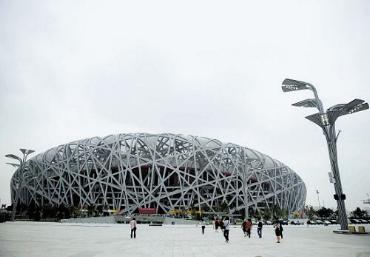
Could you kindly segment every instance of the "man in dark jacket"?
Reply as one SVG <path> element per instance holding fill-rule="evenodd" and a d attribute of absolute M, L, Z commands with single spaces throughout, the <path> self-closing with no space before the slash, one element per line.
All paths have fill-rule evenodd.
<path fill-rule="evenodd" d="M 257 227 L 257 231 L 259 238 L 262 238 L 262 230 L 263 224 L 261 220 L 259 220 Z"/>
<path fill-rule="evenodd" d="M 283 239 L 283 230 L 282 221 L 279 222 L 280 226 L 280 229 L 281 239 Z"/>

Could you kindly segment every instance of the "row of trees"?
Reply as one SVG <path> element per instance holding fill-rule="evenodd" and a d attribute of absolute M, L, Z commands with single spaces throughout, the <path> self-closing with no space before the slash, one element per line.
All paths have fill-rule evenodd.
<path fill-rule="evenodd" d="M 90 205 L 79 208 L 75 207 L 43 205 L 45 206 L 38 206 L 34 204 L 27 206 L 23 204 L 19 204 L 17 207 L 17 216 L 20 218 L 25 218 L 40 221 L 38 220 L 52 219 L 56 220 L 80 217 L 92 217 L 109 215 L 109 213 L 105 211 L 105 207 L 101 205 L 97 206 Z M 269 220 L 277 218 L 285 219 L 290 218 L 327 219 L 337 219 L 338 212 L 330 208 L 322 207 L 316 211 L 312 206 L 306 206 L 303 212 L 295 212 L 290 215 L 286 209 L 282 209 L 278 206 L 274 206 L 271 208 L 258 211 L 252 208 L 249 208 L 249 217 L 259 219 Z M 366 211 L 358 207 L 350 213 L 349 218 L 360 219 L 370 219 L 370 214 Z M 192 208 L 190 212 L 191 216 L 196 219 L 202 219 L 206 213 L 211 216 L 211 212 L 205 208 L 198 209 Z M 222 203 L 215 208 L 215 211 L 227 214 L 230 210 L 227 204 Z M 245 217 L 244 209 L 243 209 L 235 213 L 240 215 L 240 217 Z M 5 208 L 10 212 L 13 210 L 11 205 Z"/>
<path fill-rule="evenodd" d="M 284 219 L 288 218 L 289 213 L 287 209 L 281 208 L 277 205 L 275 205 L 270 208 L 266 208 L 262 209 L 262 208 L 258 210 L 252 206 L 247 210 L 250 218 L 259 219 L 261 218 L 265 220 L 270 220 L 278 218 Z M 213 209 L 217 212 L 221 212 L 226 214 L 231 212 L 229 207 L 226 202 L 222 202 L 221 204 L 217 204 Z M 244 208 L 240 210 L 233 213 L 238 214 L 242 218 L 246 216 L 245 214 L 245 210 Z M 202 210 L 209 212 L 210 210 L 203 206 L 202 205 Z"/>
<path fill-rule="evenodd" d="M 370 213 L 365 210 L 363 210 L 358 207 L 353 211 L 351 213 L 351 217 L 349 218 L 361 219 L 365 219 L 363 218 L 367 219 L 370 218 Z"/>
<path fill-rule="evenodd" d="M 312 219 L 318 218 L 327 219 L 337 219 L 338 213 L 339 212 L 330 208 L 321 207 L 320 209 L 316 210 L 311 206 L 306 206 L 305 210 L 305 214 L 307 218 Z M 366 219 L 370 218 L 370 217 L 369 213 L 365 210 L 360 209 L 362 208 L 357 207 L 356 209 L 351 212 L 350 213 L 349 218 L 360 219 Z"/>

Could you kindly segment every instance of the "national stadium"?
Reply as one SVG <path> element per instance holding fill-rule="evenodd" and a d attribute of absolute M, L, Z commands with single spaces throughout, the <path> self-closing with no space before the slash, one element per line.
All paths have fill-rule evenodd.
<path fill-rule="evenodd" d="M 304 209 L 307 188 L 301 178 L 291 169 L 283 163 L 255 150 L 230 143 L 223 143 L 218 140 L 203 137 L 165 133 L 161 134 L 135 133 L 111 135 L 102 138 L 96 137 L 76 141 L 52 148 L 29 159 L 24 165 L 17 169 L 11 180 L 11 191 L 12 203 L 41 206 L 63 206 L 81 208 L 85 206 L 101 206 L 130 215 L 141 210 L 155 210 L 155 213 L 167 214 L 177 210 L 187 210 L 195 208 L 217 214 L 221 206 L 227 206 L 228 213 L 233 214 L 251 210 L 258 213 L 278 207 L 290 213 Z"/>

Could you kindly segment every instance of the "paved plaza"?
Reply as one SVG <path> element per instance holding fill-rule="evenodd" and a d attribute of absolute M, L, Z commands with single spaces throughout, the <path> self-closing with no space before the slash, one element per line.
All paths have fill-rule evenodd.
<path fill-rule="evenodd" d="M 215 232 L 211 226 L 207 226 L 205 234 L 201 235 L 201 228 L 194 225 L 173 225 L 157 226 L 139 225 L 136 239 L 129 239 L 129 226 L 125 224 L 74 224 L 23 222 L 9 222 L 0 224 L 0 257 L 11 257 L 116 257 L 120 256 L 141 257 L 155 256 L 162 257 L 209 257 L 217 256 L 222 257 L 229 256 L 236 257 L 240 256 L 247 257 L 275 257 L 279 256 L 294 257 L 370 257 L 370 235 L 344 235 L 334 234 L 332 231 L 340 226 L 284 226 L 284 238 L 280 244 L 276 244 L 272 226 L 264 226 L 262 239 L 258 238 L 255 226 L 253 229 L 251 238 L 244 237 L 239 226 L 233 226 L 230 231 L 230 243 L 226 244 L 221 232 Z M 370 229 L 368 224 L 365 229 Z"/>

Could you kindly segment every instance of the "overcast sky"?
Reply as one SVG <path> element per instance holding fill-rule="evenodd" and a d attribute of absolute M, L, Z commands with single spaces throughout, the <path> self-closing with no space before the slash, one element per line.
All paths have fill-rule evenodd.
<path fill-rule="evenodd" d="M 15 169 L 5 164 L 8 160 L 3 156 L 8 153 L 20 154 L 19 148 L 35 149 L 38 154 L 52 147 L 78 139 L 111 134 L 141 132 L 156 133 L 169 132 L 209 137 L 255 149 L 285 163 L 299 174 L 307 185 L 307 204 L 318 206 L 316 190 L 320 192 L 320 205 L 335 207 L 334 188 L 327 177 L 330 167 L 326 142 L 320 128 L 304 118 L 317 110 L 292 107 L 292 103 L 312 97 L 310 90 L 283 94 L 280 83 L 287 77 L 310 82 L 315 85 L 325 108 L 357 98 L 370 101 L 370 1 L 333 0 L 329 1 L 181 1 L 28 1 L 0 0 L 0 197 L 2 203 L 10 203 L 9 183 Z M 356 206 L 364 207 L 362 201 L 370 191 L 370 110 L 339 118 L 336 130 L 342 130 L 338 142 L 339 166 L 348 209 L 353 210 Z"/>

